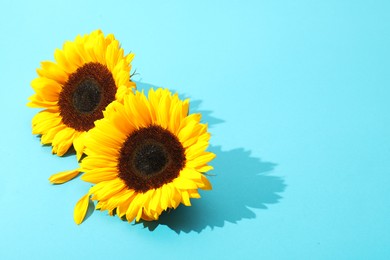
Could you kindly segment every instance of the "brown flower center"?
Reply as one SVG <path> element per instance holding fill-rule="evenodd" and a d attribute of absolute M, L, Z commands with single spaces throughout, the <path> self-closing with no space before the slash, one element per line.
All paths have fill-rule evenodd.
<path fill-rule="evenodd" d="M 117 88 L 111 72 L 110 72 L 106 66 L 95 62 L 91 62 L 85 64 L 69 76 L 68 80 L 64 85 L 59 97 L 58 104 L 60 108 L 60 113 L 64 124 L 79 131 L 87 131 L 94 127 L 94 122 L 99 119 L 103 118 L 103 111 L 107 105 L 114 101 Z"/>
<path fill-rule="evenodd" d="M 145 192 L 154 188 L 158 188 L 179 176 L 180 171 L 184 168 L 186 159 L 183 147 L 177 137 L 169 131 L 159 126 L 149 126 L 135 131 L 130 135 L 124 143 L 121 149 L 118 164 L 119 177 L 125 182 L 128 188 L 136 190 L 138 192 Z"/>
<path fill-rule="evenodd" d="M 81 113 L 92 113 L 98 106 L 101 101 L 102 96 L 101 95 L 101 88 L 99 84 L 95 80 L 90 78 L 86 78 L 80 83 L 73 94 L 73 104 L 76 110 L 77 110 Z"/>

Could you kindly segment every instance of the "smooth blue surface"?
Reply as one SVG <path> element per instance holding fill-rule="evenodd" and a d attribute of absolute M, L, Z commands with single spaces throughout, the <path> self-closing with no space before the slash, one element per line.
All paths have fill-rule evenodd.
<path fill-rule="evenodd" d="M 246 1 L 198 1 L 191 3 L 184 1 L 116 1 L 110 4 L 105 1 L 23 2 L 1 0 L 0 5 L 0 62 L 1 146 L 0 203 L 2 212 L 0 222 L 0 259 L 221 259 L 386 259 L 390 257 L 390 35 L 390 1 Z M 80 227 L 73 223 L 73 206 L 90 186 L 78 179 L 64 185 L 52 186 L 46 179 L 53 173 L 78 166 L 73 156 L 61 158 L 51 155 L 51 147 L 42 147 L 37 137 L 31 135 L 31 119 L 38 111 L 26 107 L 27 97 L 34 93 L 28 84 L 37 76 L 35 71 L 41 60 L 53 60 L 54 48 L 60 48 L 65 40 L 73 40 L 76 35 L 88 33 L 100 27 L 105 33 L 114 33 L 126 51 L 135 52 L 134 67 L 139 74 L 135 77 L 141 90 L 156 86 L 168 87 L 193 100 L 191 110 L 203 113 L 213 135 L 210 150 L 216 152 L 218 157 L 214 162 L 216 176 L 211 178 L 215 190 L 201 193 L 202 199 L 193 201 L 193 207 L 183 207 L 161 218 L 159 224 L 128 224 L 97 210 Z"/>

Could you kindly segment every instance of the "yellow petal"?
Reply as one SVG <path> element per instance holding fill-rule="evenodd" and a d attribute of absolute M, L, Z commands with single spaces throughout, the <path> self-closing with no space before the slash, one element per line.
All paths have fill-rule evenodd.
<path fill-rule="evenodd" d="M 205 165 L 201 166 L 198 166 L 196 169 L 195 167 L 196 171 L 200 172 L 205 173 L 209 171 L 214 169 L 214 167 L 209 165 Z"/>
<path fill-rule="evenodd" d="M 113 70 L 117 63 L 118 59 L 119 46 L 119 42 L 115 41 L 109 44 L 106 49 L 106 53 L 105 58 L 106 56 L 106 62 L 105 60 L 108 69 L 111 70 Z"/>
<path fill-rule="evenodd" d="M 184 137 L 182 141 L 182 139 L 179 139 L 183 142 L 187 140 L 187 138 L 191 137 L 194 132 L 194 127 L 198 124 L 200 123 L 201 115 L 202 114 L 197 113 L 189 115 L 182 120 L 180 124 L 180 126 L 177 131 L 177 132 L 179 135 L 181 131 L 189 125 L 191 126 L 191 128 L 186 130 L 187 133 L 192 133 L 186 135 L 187 137 L 185 140 Z"/>
<path fill-rule="evenodd" d="M 94 50 L 95 56 L 97 61 L 102 64 L 105 64 L 105 44 L 104 36 L 102 35 L 101 37 L 97 37 L 93 48 Z"/>
<path fill-rule="evenodd" d="M 132 222 L 135 218 L 138 212 L 139 208 L 140 207 L 138 202 L 140 198 L 141 194 L 137 194 L 133 199 L 128 208 L 126 212 L 126 218 L 128 222 Z"/>
<path fill-rule="evenodd" d="M 80 173 L 79 169 L 73 169 L 75 170 L 70 170 L 57 173 L 58 174 L 53 174 L 49 179 L 49 181 L 53 184 L 61 184 L 66 182 L 76 177 Z"/>
<path fill-rule="evenodd" d="M 93 170 L 94 170 L 102 168 L 112 168 L 112 167 L 116 168 L 118 158 L 100 154 L 102 155 L 91 155 L 84 158 L 82 162 L 83 169 L 88 170 L 86 171 Z"/>
<path fill-rule="evenodd" d="M 136 216 L 136 222 L 138 222 L 139 221 L 141 217 L 143 212 L 147 213 L 144 210 L 145 207 L 150 203 L 150 199 L 151 199 L 154 192 L 154 190 L 148 190 L 148 191 L 142 194 L 140 194 L 138 202 L 139 206 L 139 209 Z"/>
<path fill-rule="evenodd" d="M 198 190 L 190 190 L 188 191 L 189 193 L 190 198 L 194 198 L 198 199 L 201 198 L 200 194 L 196 191 Z"/>
<path fill-rule="evenodd" d="M 63 69 L 67 74 L 70 74 L 74 72 L 77 68 L 73 62 L 69 62 L 63 50 L 57 49 L 56 49 L 54 53 L 55 60 L 57 61 L 57 62 Z"/>
<path fill-rule="evenodd" d="M 50 110 L 45 110 L 41 111 L 33 117 L 32 122 L 32 126 L 34 126 L 41 123 L 47 121 L 51 121 L 60 118 L 60 114 L 59 112 L 55 112 Z"/>
<path fill-rule="evenodd" d="M 41 143 L 43 144 L 47 144 L 52 143 L 54 138 L 57 134 L 57 133 L 66 128 L 66 126 L 62 124 L 59 125 L 50 129 L 47 133 L 42 135 L 41 139 Z"/>
<path fill-rule="evenodd" d="M 187 191 L 182 191 L 181 196 L 182 194 L 182 203 L 186 206 L 191 206 L 191 204 L 189 194 Z"/>
<path fill-rule="evenodd" d="M 191 160 L 188 160 L 186 164 L 186 166 L 192 168 L 196 168 L 202 165 L 204 165 L 206 164 L 216 157 L 217 156 L 213 153 L 209 152 L 203 152 L 203 154 Z"/>
<path fill-rule="evenodd" d="M 205 190 L 211 190 L 212 188 L 212 186 L 208 179 L 203 175 L 202 174 L 202 178 L 203 186 L 199 187 L 202 189 Z"/>
<path fill-rule="evenodd" d="M 57 126 L 61 123 L 61 119 L 59 115 L 59 113 L 53 113 L 45 110 L 35 115 L 32 121 L 32 133 L 35 134 L 44 134 L 51 130 L 53 128 Z"/>
<path fill-rule="evenodd" d="M 172 133 L 177 134 L 177 130 L 179 129 L 182 118 L 181 119 L 181 114 L 183 103 L 182 101 L 178 100 L 178 98 L 176 98 L 172 101 L 171 108 L 169 123 L 169 128 L 168 128 Z M 176 95 L 175 98 L 177 95 L 176 93 Z"/>
<path fill-rule="evenodd" d="M 83 65 L 84 61 L 83 56 L 82 58 L 83 50 L 82 52 L 83 47 L 80 46 L 84 46 L 78 42 L 77 42 L 79 38 L 77 36 L 76 38 L 76 42 L 66 41 L 63 46 L 64 54 L 67 60 L 71 61 L 69 65 L 71 68 L 73 65 L 73 72 Z"/>
<path fill-rule="evenodd" d="M 74 210 L 74 219 L 75 223 L 79 225 L 80 224 L 82 223 L 86 215 L 88 208 L 90 200 L 89 198 L 89 194 L 85 194 L 76 204 Z"/>
<path fill-rule="evenodd" d="M 180 177 L 181 177 L 192 180 L 199 181 L 201 180 L 201 174 L 197 171 L 193 169 L 189 168 L 184 168 L 184 169 L 180 171 Z"/>
<path fill-rule="evenodd" d="M 85 132 L 81 132 L 83 133 L 78 132 L 78 135 L 74 137 L 73 144 L 75 151 L 76 151 L 77 161 L 80 161 L 82 155 L 84 151 L 85 145 L 85 139 L 87 135 L 87 133 Z"/>
<path fill-rule="evenodd" d="M 161 207 L 162 210 L 166 210 L 168 208 L 169 196 L 168 189 L 169 191 L 168 185 L 164 184 L 161 188 L 161 197 L 160 201 Z"/>
<path fill-rule="evenodd" d="M 199 141 L 186 149 L 185 152 L 187 161 L 188 160 L 192 160 L 200 156 L 207 148 L 209 144 L 207 141 Z"/>
<path fill-rule="evenodd" d="M 83 169 L 93 169 L 105 167 L 106 168 L 115 168 L 117 167 L 117 163 L 116 158 L 114 158 L 102 155 L 93 155 L 85 158 L 85 163 L 83 160 L 82 166 L 83 164 Z"/>
<path fill-rule="evenodd" d="M 63 156 L 69 149 L 71 145 L 72 147 L 73 141 L 73 137 L 75 133 L 75 130 L 71 128 L 65 128 L 56 134 L 52 142 L 52 152 L 57 154 L 59 156 Z"/>
<path fill-rule="evenodd" d="M 195 136 L 195 127 L 197 126 L 198 122 L 195 120 L 189 120 L 188 123 L 186 123 L 184 127 L 181 127 L 181 129 L 178 133 L 178 137 L 181 142 L 184 143 L 191 138 Z M 188 119 L 189 117 L 185 118 Z"/>
<path fill-rule="evenodd" d="M 47 101 L 58 101 L 59 95 L 62 89 L 62 87 L 57 81 L 44 77 L 38 77 L 31 81 L 31 85 L 35 92 L 43 99 Z"/>
<path fill-rule="evenodd" d="M 131 63 L 134 58 L 135 54 L 133 53 L 129 53 L 126 57 L 126 61 L 127 63 Z"/>
<path fill-rule="evenodd" d="M 81 178 L 84 181 L 92 183 L 99 183 L 99 182 L 112 180 L 116 178 L 117 178 L 117 170 L 112 168 L 96 168 L 98 169 L 91 170 L 87 172 L 85 172 Z"/>
<path fill-rule="evenodd" d="M 58 82 L 61 84 L 65 84 L 68 78 L 68 74 L 62 69 L 62 67 L 55 63 L 48 61 L 43 61 L 45 62 L 41 62 L 41 69 L 37 69 L 37 73 L 42 77 L 46 77 L 47 78 Z"/>
<path fill-rule="evenodd" d="M 119 195 L 115 204 L 113 207 L 117 206 L 117 213 L 120 218 L 121 218 L 125 215 L 130 203 L 132 202 L 132 197 L 135 196 L 135 191 L 133 190 L 126 190 Z M 109 200 L 108 204 L 112 203 Z"/>
<path fill-rule="evenodd" d="M 182 190 L 192 189 L 196 189 L 198 188 L 194 181 L 181 177 L 175 178 L 173 182 L 176 187 Z"/>
<path fill-rule="evenodd" d="M 183 119 L 188 116 L 189 110 L 189 104 L 190 100 L 188 99 L 184 100 L 183 103 L 181 113 L 181 118 Z"/>
<path fill-rule="evenodd" d="M 156 212 L 158 209 L 160 205 L 159 205 L 161 200 L 162 190 L 159 188 L 158 188 L 154 190 L 154 193 L 150 201 L 148 209 L 149 209 L 149 213 L 151 211 Z"/>
<path fill-rule="evenodd" d="M 180 203 L 180 202 L 182 199 L 182 197 L 180 191 L 177 190 L 173 183 L 169 183 L 168 186 L 169 193 L 170 199 L 170 203 L 173 208 L 177 208 Z"/>
<path fill-rule="evenodd" d="M 143 214 L 143 208 L 141 207 L 138 211 L 136 218 L 136 222 L 139 222 L 140 219 Z"/>
<path fill-rule="evenodd" d="M 207 125 L 205 124 L 199 124 L 193 128 L 192 137 L 187 138 L 187 140 L 183 142 L 183 147 L 186 148 L 187 148 L 198 142 L 203 141 L 204 141 L 208 142 L 210 138 L 211 134 L 207 132 Z"/>
<path fill-rule="evenodd" d="M 114 102 L 111 104 L 115 105 L 116 104 L 115 110 L 118 111 L 112 113 L 113 117 L 107 117 L 108 121 L 109 119 L 115 127 L 125 135 L 127 135 L 132 132 L 133 132 L 135 128 L 134 129 L 133 119 L 129 118 L 127 115 L 129 111 L 125 111 L 125 109 L 123 105 L 118 102 Z"/>
<path fill-rule="evenodd" d="M 99 192 L 94 193 L 95 197 L 94 199 L 102 201 L 105 201 L 119 193 L 125 188 L 125 185 L 121 179 L 117 178 L 113 180 L 106 183 Z"/>
<path fill-rule="evenodd" d="M 27 106 L 33 108 L 48 108 L 58 110 L 57 103 L 57 101 L 50 101 L 42 99 L 39 95 L 35 94 L 34 94 L 27 99 L 31 101 L 27 103 Z"/>

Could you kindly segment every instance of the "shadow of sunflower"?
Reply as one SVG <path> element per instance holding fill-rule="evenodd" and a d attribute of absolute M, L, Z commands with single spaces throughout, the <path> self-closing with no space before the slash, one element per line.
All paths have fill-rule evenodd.
<path fill-rule="evenodd" d="M 157 221 L 141 221 L 135 225 L 142 225 L 152 231 L 161 225 L 167 226 L 178 234 L 182 232 L 188 233 L 193 231 L 199 233 L 206 228 L 224 227 L 225 222 L 236 223 L 241 220 L 246 219 L 254 219 L 256 215 L 251 208 L 256 209 L 267 209 L 269 204 L 273 204 L 278 203 L 281 198 L 280 194 L 285 190 L 286 186 L 282 178 L 268 174 L 276 167 L 275 163 L 262 161 L 261 159 L 251 156 L 251 152 L 241 148 L 225 151 L 219 146 L 210 146 L 208 150 L 218 155 L 210 164 L 215 168 L 210 174 L 209 179 L 213 186 L 213 190 L 209 191 L 201 192 L 202 199 L 195 199 L 191 200 L 192 206 L 188 207 L 181 205 L 175 210 L 164 212 Z M 202 101 L 191 99 L 190 113 L 202 113 L 202 121 L 207 122 L 210 128 L 225 121 L 212 116 L 212 111 L 200 109 Z M 138 89 L 146 92 L 151 88 L 157 88 L 154 86 L 146 83 L 136 82 Z M 180 95 L 181 100 L 187 98 L 187 96 Z"/>
<path fill-rule="evenodd" d="M 276 164 L 269 162 L 264 162 L 257 158 L 251 156 L 249 151 L 239 148 L 228 151 L 224 151 L 218 146 L 211 146 L 209 150 L 217 154 L 217 156 L 212 163 L 215 169 L 212 173 L 216 175 L 208 177 L 213 185 L 213 190 L 200 193 L 202 198 L 198 200 L 192 200 L 192 207 L 179 206 L 176 210 L 162 213 L 158 221 L 150 222 L 145 221 L 139 222 L 152 231 L 160 225 L 166 225 L 177 233 L 183 232 L 187 233 L 194 231 L 199 233 L 206 228 L 223 227 L 225 222 L 236 223 L 241 220 L 246 219 L 252 219 L 257 216 L 250 208 L 261 209 L 267 209 L 269 204 L 277 204 L 282 197 L 278 194 L 284 191 L 286 186 L 282 178 L 266 174 L 273 170 Z"/>

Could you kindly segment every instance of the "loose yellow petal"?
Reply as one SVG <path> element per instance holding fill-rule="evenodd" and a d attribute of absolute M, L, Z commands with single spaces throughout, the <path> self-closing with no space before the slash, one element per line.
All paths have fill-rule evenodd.
<path fill-rule="evenodd" d="M 86 193 L 76 204 L 74 210 L 74 219 L 75 223 L 79 225 L 80 224 L 82 223 L 85 217 L 88 210 L 89 203 L 90 201 L 89 196 L 91 195 L 87 194 Z"/>
<path fill-rule="evenodd" d="M 79 169 L 73 169 L 75 170 L 70 170 L 57 173 L 58 174 L 53 174 L 49 179 L 49 181 L 53 184 L 61 184 L 66 182 L 74 178 L 80 174 L 80 173 Z"/>

